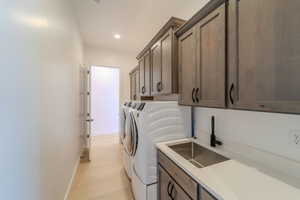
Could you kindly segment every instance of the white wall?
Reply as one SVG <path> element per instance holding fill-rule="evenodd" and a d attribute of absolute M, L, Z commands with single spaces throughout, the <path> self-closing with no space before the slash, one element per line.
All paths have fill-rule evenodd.
<path fill-rule="evenodd" d="M 10 200 L 55 200 L 63 200 L 75 164 L 79 157 L 79 149 L 78 104 L 79 94 L 78 89 L 79 65 L 82 59 L 82 53 L 81 40 L 72 13 L 70 4 L 68 0 L 30 0 L 24 1 L 6 0 L 0 2 L 0 48 L 1 56 L 0 63 L 1 67 L 0 80 L 1 99 L 0 108 L 1 133 L 0 148 L 1 163 L 0 168 L 0 198 Z"/>
<path fill-rule="evenodd" d="M 119 80 L 119 68 L 106 67 L 94 66 L 91 70 L 91 116 L 94 121 L 91 125 L 91 135 L 111 134 L 115 134 L 119 133 L 119 85 L 120 87 Z"/>
<path fill-rule="evenodd" d="M 292 144 L 290 133 L 296 130 L 300 131 L 300 115 L 294 115 L 246 111 L 205 108 L 196 108 L 195 113 L 195 132 L 202 144 L 209 147 L 209 141 L 211 130 L 211 116 L 216 116 L 216 135 L 225 144 L 221 147 L 221 151 L 230 152 L 230 156 L 236 159 L 251 165 L 256 168 L 264 172 L 277 177 L 286 182 L 300 188 L 300 148 Z"/>
<path fill-rule="evenodd" d="M 118 67 L 120 70 L 120 102 L 121 104 L 126 100 L 130 99 L 130 82 L 129 73 L 133 68 L 137 66 L 136 54 L 135 53 L 125 52 L 120 52 L 115 50 L 97 47 L 90 47 L 86 46 L 84 49 L 85 56 L 84 54 L 85 62 L 85 64 L 89 66 L 95 65 L 97 66 L 101 66 Z"/>

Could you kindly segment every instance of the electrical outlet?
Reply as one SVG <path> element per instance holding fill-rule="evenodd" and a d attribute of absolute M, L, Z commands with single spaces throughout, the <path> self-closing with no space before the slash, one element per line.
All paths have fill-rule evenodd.
<path fill-rule="evenodd" d="M 293 146 L 300 148 L 300 130 L 294 130 L 290 131 L 290 141 Z"/>

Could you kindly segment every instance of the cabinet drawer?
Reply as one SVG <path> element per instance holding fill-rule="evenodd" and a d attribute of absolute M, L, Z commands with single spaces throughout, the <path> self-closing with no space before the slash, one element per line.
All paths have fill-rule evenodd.
<path fill-rule="evenodd" d="M 165 169 L 176 182 L 179 185 L 185 190 L 185 192 L 189 194 L 193 199 L 197 199 L 197 194 L 198 184 L 181 169 L 166 156 L 162 153 L 159 150 L 158 155 L 158 161 L 161 166 Z"/>
<path fill-rule="evenodd" d="M 180 186 L 178 186 L 175 182 L 168 174 L 163 168 L 159 167 L 159 200 L 191 200 L 191 198 L 182 190 Z"/>

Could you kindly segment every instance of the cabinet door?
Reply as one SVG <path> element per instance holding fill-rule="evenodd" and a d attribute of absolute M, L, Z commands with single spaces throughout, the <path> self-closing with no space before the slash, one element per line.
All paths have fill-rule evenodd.
<path fill-rule="evenodd" d="M 173 72 L 174 68 L 172 61 L 172 52 L 173 34 L 172 29 L 165 34 L 161 40 L 161 61 L 162 65 L 161 70 L 161 82 L 160 89 L 162 94 L 169 94 L 173 93 L 173 87 L 176 85 L 174 85 L 177 80 L 174 80 L 172 79 L 177 77 L 173 76 L 174 70 Z"/>
<path fill-rule="evenodd" d="M 131 100 L 135 100 L 136 96 L 136 77 L 135 72 L 134 72 L 130 74 L 130 96 Z"/>
<path fill-rule="evenodd" d="M 138 100 L 140 95 L 139 94 L 139 88 L 140 90 L 139 83 L 139 72 L 138 67 L 135 73 L 135 93 L 136 97 L 135 95 L 135 100 Z"/>
<path fill-rule="evenodd" d="M 178 38 L 178 56 L 179 78 L 179 104 L 184 105 L 194 105 L 194 100 L 193 102 L 194 96 L 193 96 L 195 89 L 196 73 L 196 38 L 195 29 L 193 28 Z"/>
<path fill-rule="evenodd" d="M 161 50 L 160 41 L 159 41 L 151 48 L 152 72 L 151 90 L 151 94 L 154 95 L 156 95 L 160 93 L 161 89 L 161 82 L 162 76 L 161 71 L 162 73 L 161 58 Z"/>
<path fill-rule="evenodd" d="M 159 177 L 159 185 L 158 183 L 159 188 L 158 190 L 159 192 L 158 197 L 159 195 L 159 200 L 192 200 L 174 181 L 167 173 L 163 168 L 159 167 L 159 173 L 158 171 Z"/>
<path fill-rule="evenodd" d="M 145 63 L 144 63 L 145 61 L 143 57 L 139 60 L 139 92 L 140 96 L 143 96 L 143 93 L 145 93 Z"/>
<path fill-rule="evenodd" d="M 144 65 L 144 71 L 145 69 L 144 76 L 144 85 L 145 89 L 143 95 L 144 96 L 150 96 L 151 94 L 151 87 L 150 83 L 151 75 L 151 67 L 150 52 L 147 52 L 144 57 L 145 60 Z"/>
<path fill-rule="evenodd" d="M 300 113 L 300 19 L 300 1 L 290 0 L 232 0 L 229 4 L 229 77 L 228 98 L 230 107 L 234 108 L 275 112 L 296 113 Z"/>
<path fill-rule="evenodd" d="M 195 97 L 198 105 L 202 106 L 215 107 L 225 107 L 225 89 L 226 83 L 225 79 L 226 61 L 226 31 L 225 4 L 223 4 L 203 19 L 196 25 L 197 31 L 197 87 Z"/>

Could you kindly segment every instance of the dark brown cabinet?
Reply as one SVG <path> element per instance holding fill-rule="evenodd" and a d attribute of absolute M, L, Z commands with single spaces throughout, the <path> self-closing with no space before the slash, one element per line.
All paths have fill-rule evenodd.
<path fill-rule="evenodd" d="M 162 75 L 161 71 L 162 73 L 161 52 L 161 44 L 159 40 L 151 49 L 151 53 L 152 69 L 152 73 L 151 90 L 151 94 L 154 95 L 158 95 L 162 88 L 162 81 L 161 83 Z"/>
<path fill-rule="evenodd" d="M 179 50 L 179 72 L 180 104 L 186 105 L 195 105 L 213 107 L 219 107 L 224 108 L 226 104 L 225 93 L 226 80 L 225 82 L 226 72 L 226 18 L 225 13 L 227 5 L 223 4 L 203 18 L 189 30 L 179 37 L 179 42 L 178 46 Z"/>
<path fill-rule="evenodd" d="M 171 29 L 162 37 L 161 42 L 161 61 L 162 65 L 161 70 L 161 75 L 160 94 L 167 94 L 178 93 L 178 67 L 177 63 L 175 59 L 175 55 L 178 50 L 174 48 L 177 44 L 177 40 L 174 40 L 174 36 L 173 29 Z"/>
<path fill-rule="evenodd" d="M 164 154 L 160 152 L 158 154 L 158 159 L 159 165 L 163 167 L 177 184 L 180 185 L 185 192 L 186 193 L 193 199 L 197 200 L 198 190 L 198 184 L 180 168 Z"/>
<path fill-rule="evenodd" d="M 217 199 L 199 184 L 182 169 L 177 165 L 168 157 L 160 151 L 158 151 L 158 200 L 215 200 Z"/>
<path fill-rule="evenodd" d="M 141 57 L 139 61 L 139 93 L 142 97 L 143 92 L 145 92 L 145 61 L 144 57 Z"/>
<path fill-rule="evenodd" d="M 130 74 L 130 96 L 131 100 L 138 100 L 139 98 L 139 71 L 137 66 L 136 68 L 131 71 Z"/>
<path fill-rule="evenodd" d="M 196 31 L 194 27 L 180 37 L 178 41 L 179 41 L 178 45 L 179 51 L 178 49 L 179 69 L 179 92 L 180 94 L 179 99 L 179 103 L 185 105 L 193 105 L 195 102 L 194 95 L 196 84 L 196 69 L 197 71 L 196 62 Z"/>
<path fill-rule="evenodd" d="M 228 102 L 230 108 L 265 111 L 291 113 L 300 113 L 300 32 L 300 1 L 288 0 L 284 1 L 280 0 L 232 0 L 229 2 L 228 21 L 228 43 L 229 47 L 228 56 L 228 76 Z"/>
<path fill-rule="evenodd" d="M 174 35 L 174 29 L 172 28 L 167 31 L 155 45 L 151 49 L 152 71 L 152 95 L 156 96 L 157 95 L 166 95 L 171 94 L 178 93 L 178 67 L 176 57 L 177 59 L 177 41 Z"/>
<path fill-rule="evenodd" d="M 158 168 L 159 180 L 159 185 L 160 183 L 159 192 L 159 200 L 192 200 L 181 188 L 181 187 L 176 184 L 176 183 L 161 166 Z"/>
<path fill-rule="evenodd" d="M 145 70 L 144 78 L 145 82 L 144 83 L 145 90 L 144 91 L 143 96 L 151 96 L 151 88 L 150 84 L 151 76 L 151 66 L 150 53 L 149 51 L 145 54 L 144 59 L 145 63 L 144 64 L 144 72 Z"/>
<path fill-rule="evenodd" d="M 186 21 L 176 18 L 172 17 L 160 30 L 150 42 L 144 49 L 137 57 L 140 63 L 140 67 L 143 70 L 140 70 L 141 82 L 141 89 L 140 91 L 142 96 L 153 96 L 170 95 L 178 93 L 178 65 L 177 58 L 178 52 L 177 43 L 177 39 L 175 36 L 175 32 L 179 26 L 183 24 Z M 147 69 L 148 64 L 148 52 L 150 59 L 149 66 Z M 147 86 L 148 82 L 147 78 L 149 78 L 150 83 L 149 87 Z M 143 86 L 145 92 L 143 95 Z M 147 74 L 148 69 L 151 71 Z M 148 93 L 148 89 L 150 89 Z"/>
<path fill-rule="evenodd" d="M 151 74 L 151 66 L 150 57 L 150 53 L 149 51 L 144 54 L 139 61 L 139 85 L 140 89 L 139 92 L 140 96 L 150 96 L 151 94 L 150 82 Z"/>

